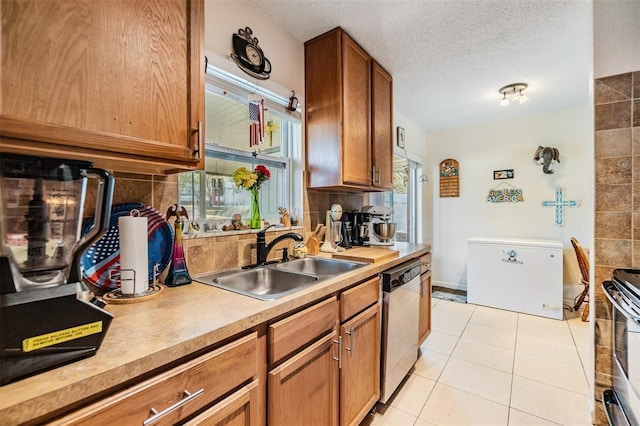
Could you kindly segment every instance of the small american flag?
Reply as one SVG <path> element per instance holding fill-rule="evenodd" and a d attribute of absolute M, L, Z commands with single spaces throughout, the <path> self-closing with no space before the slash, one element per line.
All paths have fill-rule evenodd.
<path fill-rule="evenodd" d="M 258 122 L 260 118 L 260 108 L 261 104 L 258 102 L 250 102 L 249 105 L 249 118 L 251 121 Z"/>

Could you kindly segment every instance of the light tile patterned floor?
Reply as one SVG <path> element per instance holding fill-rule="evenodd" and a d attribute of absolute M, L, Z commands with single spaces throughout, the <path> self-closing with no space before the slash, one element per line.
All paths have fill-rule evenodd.
<path fill-rule="evenodd" d="M 393 398 L 373 416 L 369 416 L 362 424 L 374 426 L 401 426 L 410 425 L 431 426 L 454 425 L 491 426 L 550 425 L 586 426 L 591 424 L 589 401 L 589 381 L 584 366 L 588 366 L 589 346 L 589 324 L 580 321 L 579 313 L 570 314 L 572 318 L 561 321 L 469 304 L 434 299 L 432 333 L 421 349 L 421 356 L 410 375 Z"/>

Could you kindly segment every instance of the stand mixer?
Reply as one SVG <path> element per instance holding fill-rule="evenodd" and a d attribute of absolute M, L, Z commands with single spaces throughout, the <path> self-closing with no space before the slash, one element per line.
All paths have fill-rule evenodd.
<path fill-rule="evenodd" d="M 394 245 L 393 238 L 395 235 L 396 227 L 396 223 L 390 222 L 394 210 L 386 206 L 380 205 L 375 206 L 363 206 L 360 212 L 369 214 L 370 219 L 368 224 L 369 234 L 369 245 L 384 246 L 390 246 Z"/>
<path fill-rule="evenodd" d="M 339 204 L 332 204 L 331 209 L 326 212 L 326 225 L 327 229 L 325 235 L 325 239 L 323 244 L 319 250 L 323 252 L 334 253 L 346 251 L 344 247 L 340 247 L 338 244 L 342 242 L 343 237 L 342 232 L 342 206 Z"/>
<path fill-rule="evenodd" d="M 83 252 L 109 228 L 114 179 L 107 171 L 93 168 L 90 162 L 24 156 L 2 153 L 0 162 L 0 385 L 33 373 L 78 359 L 94 355 L 101 344 L 112 320 L 112 315 L 103 308 L 104 302 L 91 296 L 88 289 L 81 280 L 79 260 Z M 99 180 L 94 213 L 94 226 L 82 237 L 81 229 L 88 176 Z"/>

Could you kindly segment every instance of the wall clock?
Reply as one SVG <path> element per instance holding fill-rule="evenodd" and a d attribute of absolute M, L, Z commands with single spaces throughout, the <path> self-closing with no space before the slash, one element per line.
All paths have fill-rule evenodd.
<path fill-rule="evenodd" d="M 239 29 L 238 32 L 233 34 L 232 40 L 234 53 L 231 54 L 231 57 L 240 69 L 255 78 L 263 80 L 269 79 L 271 70 L 271 63 L 265 56 L 262 50 L 258 45 L 258 39 L 254 37 L 250 26 L 243 29 Z"/>

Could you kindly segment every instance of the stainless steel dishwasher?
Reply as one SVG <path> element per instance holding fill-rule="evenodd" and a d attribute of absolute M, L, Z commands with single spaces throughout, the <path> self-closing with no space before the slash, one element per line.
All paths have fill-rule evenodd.
<path fill-rule="evenodd" d="M 381 377 L 381 393 L 380 402 L 386 403 L 391 396 L 418 359 L 419 310 L 420 298 L 420 260 L 416 259 L 397 266 L 382 273 L 381 277 L 383 294 L 382 330 Z"/>

